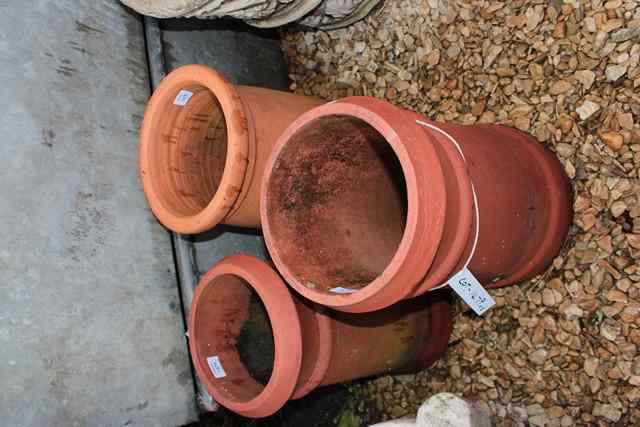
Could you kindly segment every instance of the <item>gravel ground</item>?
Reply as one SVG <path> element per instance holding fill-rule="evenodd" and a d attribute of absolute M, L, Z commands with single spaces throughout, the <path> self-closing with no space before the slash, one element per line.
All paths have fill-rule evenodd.
<path fill-rule="evenodd" d="M 367 19 L 347 29 L 330 32 L 300 32 L 292 28 L 284 33 L 283 48 L 290 64 L 291 90 L 330 99 L 362 94 L 383 98 L 436 119 L 465 123 L 492 122 L 503 123 L 529 132 L 556 151 L 573 183 L 575 194 L 575 220 L 567 247 L 543 276 L 510 288 L 491 292 L 499 305 L 480 318 L 458 305 L 455 329 L 447 355 L 433 368 L 414 376 L 384 377 L 354 386 L 362 400 L 358 408 L 365 422 L 393 418 L 414 412 L 424 398 L 441 391 L 455 392 L 484 401 L 496 418 L 496 425 L 572 426 L 577 425 L 640 425 L 640 359 L 637 355 L 640 344 L 640 65 L 640 3 L 636 0 L 524 0 L 502 1 L 462 0 L 390 0 Z"/>

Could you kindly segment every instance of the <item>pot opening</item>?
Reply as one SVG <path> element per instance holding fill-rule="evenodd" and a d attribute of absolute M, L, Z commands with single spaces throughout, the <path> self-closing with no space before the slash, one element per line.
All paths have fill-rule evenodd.
<path fill-rule="evenodd" d="M 214 278 L 201 297 L 194 320 L 194 336 L 190 337 L 195 341 L 200 375 L 204 375 L 220 394 L 231 400 L 243 402 L 253 399 L 261 392 L 270 379 L 274 365 L 275 347 L 272 328 L 267 311 L 258 295 L 246 281 L 234 275 L 225 275 Z"/>
<path fill-rule="evenodd" d="M 176 216 L 194 216 L 203 210 L 214 197 L 222 178 L 226 161 L 227 145 L 227 128 L 223 111 L 215 95 L 204 86 L 192 85 L 170 95 L 163 111 L 163 121 L 159 125 L 155 140 L 156 145 L 151 152 L 152 158 L 150 174 L 161 203 Z M 176 105 L 176 97 L 188 92 L 193 93 L 184 106 Z"/>
<path fill-rule="evenodd" d="M 317 291 L 336 293 L 344 290 L 334 288 L 360 289 L 369 284 L 383 272 L 396 252 L 403 236 L 407 213 L 407 193 L 405 179 L 400 162 L 390 145 L 380 133 L 363 120 L 345 115 L 323 116 L 311 121 L 291 136 L 277 158 L 269 180 L 267 206 L 271 238 L 282 261 L 300 284 Z"/>

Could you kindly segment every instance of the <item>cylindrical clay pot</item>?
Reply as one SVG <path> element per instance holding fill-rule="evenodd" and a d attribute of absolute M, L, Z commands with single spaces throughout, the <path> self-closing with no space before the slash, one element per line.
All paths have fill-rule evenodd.
<path fill-rule="evenodd" d="M 413 371 L 430 366 L 446 349 L 452 326 L 448 292 L 435 292 L 427 298 L 408 300 L 375 313 L 353 314 L 332 311 L 311 302 L 290 291 L 273 268 L 259 259 L 243 255 L 236 255 L 224 259 L 205 274 L 197 287 L 188 320 L 190 350 L 196 370 L 202 382 L 218 403 L 244 416 L 257 418 L 274 414 L 287 400 L 303 397 L 317 387 L 383 373 L 399 373 Z"/>
<path fill-rule="evenodd" d="M 301 116 L 281 136 L 266 166 L 261 197 L 262 226 L 268 249 L 276 266 L 286 281 L 304 296 L 318 303 L 348 312 L 366 312 L 386 307 L 400 300 L 421 294 L 441 284 L 462 268 L 472 254 L 470 269 L 486 287 L 504 286 L 532 277 L 546 268 L 563 245 L 570 222 L 570 186 L 562 167 L 553 154 L 526 134 L 503 126 L 489 124 L 466 126 L 436 123 L 383 101 L 365 97 L 352 97 L 316 108 Z M 476 194 L 478 207 L 474 203 L 472 184 Z M 477 229 L 478 235 L 477 247 L 473 250 Z M 450 137 L 460 146 L 463 157 Z M 480 219 L 476 225 L 476 208 Z"/>
<path fill-rule="evenodd" d="M 261 88 L 232 85 L 217 71 L 201 65 L 188 65 L 176 69 L 163 79 L 148 103 L 142 124 L 140 138 L 140 175 L 147 200 L 154 214 L 168 228 L 179 233 L 190 234 L 204 231 L 222 223 L 246 227 L 259 227 L 259 192 L 264 165 L 278 137 L 294 119 L 304 112 L 323 102 L 317 99 Z"/>

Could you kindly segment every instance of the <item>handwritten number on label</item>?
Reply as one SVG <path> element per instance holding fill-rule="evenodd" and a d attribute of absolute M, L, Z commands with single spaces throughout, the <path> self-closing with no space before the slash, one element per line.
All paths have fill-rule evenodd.
<path fill-rule="evenodd" d="M 449 281 L 451 288 L 473 309 L 476 314 L 481 315 L 495 304 L 494 300 L 477 280 L 469 270 L 465 268 L 451 278 Z"/>

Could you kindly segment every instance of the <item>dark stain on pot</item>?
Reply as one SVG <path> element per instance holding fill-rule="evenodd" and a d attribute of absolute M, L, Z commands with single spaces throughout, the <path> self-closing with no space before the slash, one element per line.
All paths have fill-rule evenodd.
<path fill-rule="evenodd" d="M 252 293 L 249 304 L 247 319 L 243 325 L 239 335 L 236 337 L 236 348 L 242 362 L 252 377 L 257 381 L 265 385 L 269 380 L 271 376 L 274 363 L 275 351 L 275 344 L 273 338 L 273 333 L 266 309 L 262 302 L 256 294 Z"/>
<path fill-rule="evenodd" d="M 409 329 L 409 325 L 407 321 L 404 319 L 402 319 L 394 323 L 393 329 L 394 331 L 399 332 L 404 331 Z"/>
<path fill-rule="evenodd" d="M 409 335 L 400 338 L 400 342 L 403 344 L 407 344 L 412 342 L 415 340 L 415 336 L 413 335 Z"/>
<path fill-rule="evenodd" d="M 280 203 L 286 210 L 294 210 L 302 215 L 314 207 L 327 201 L 327 199 L 340 193 L 347 188 L 343 180 L 349 168 L 361 165 L 366 160 L 358 148 L 357 137 L 341 135 L 340 127 L 336 125 L 335 127 L 328 126 L 324 129 L 313 130 L 307 137 L 311 140 L 322 138 L 332 142 L 333 149 L 323 149 L 321 144 L 309 150 L 301 151 L 299 159 L 291 166 L 291 162 L 281 161 L 276 167 L 281 170 L 283 175 L 290 178 L 281 181 L 282 185 L 279 189 Z M 298 230 L 303 233 L 304 229 Z"/>
<path fill-rule="evenodd" d="M 336 286 L 342 286 L 347 285 L 347 287 L 356 288 L 361 287 L 365 284 L 372 282 L 379 275 L 374 274 L 370 271 L 365 269 L 347 268 L 349 269 L 334 269 L 329 271 L 329 275 L 336 277 L 341 277 L 343 278 L 341 283 L 337 283 Z"/>
<path fill-rule="evenodd" d="M 312 121 L 291 136 L 282 150 L 270 176 L 268 209 L 271 217 L 272 235 L 278 235 L 281 256 L 301 283 L 313 283 L 315 289 L 324 290 L 338 286 L 360 288 L 367 285 L 382 273 L 396 251 L 403 234 L 406 217 L 407 195 L 402 168 L 390 145 L 373 127 L 356 118 L 344 116 L 327 116 Z"/>
<path fill-rule="evenodd" d="M 239 132 L 244 133 L 248 131 L 248 121 L 243 112 L 237 111 L 232 117 L 237 127 Z"/>

